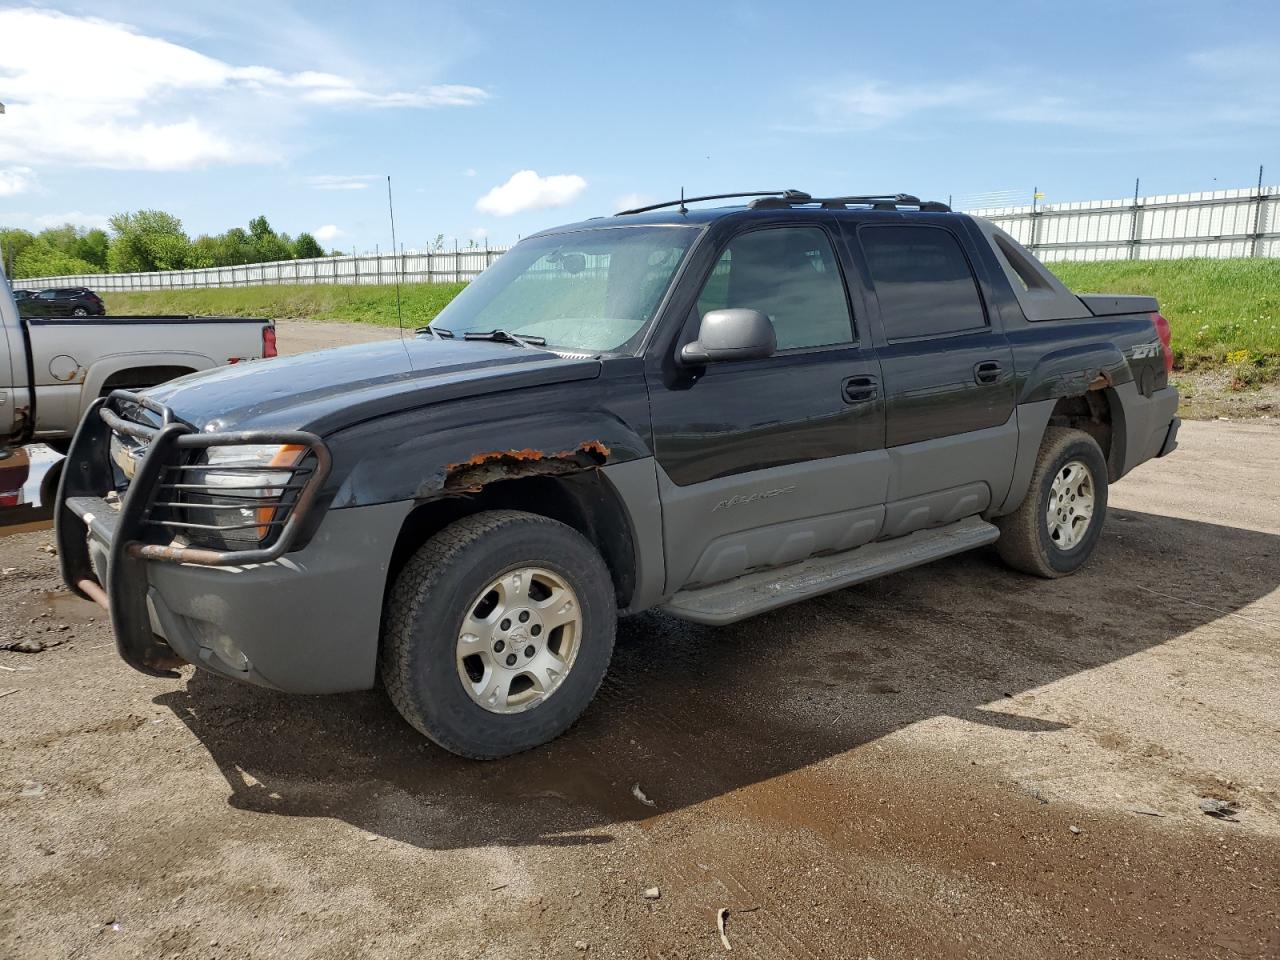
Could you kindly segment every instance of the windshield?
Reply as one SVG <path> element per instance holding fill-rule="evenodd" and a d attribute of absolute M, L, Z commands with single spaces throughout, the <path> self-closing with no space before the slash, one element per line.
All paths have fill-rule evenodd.
<path fill-rule="evenodd" d="M 674 274 L 699 229 L 686 227 L 609 227 L 534 238 L 520 242 L 468 285 L 431 323 L 457 336 L 501 330 L 519 336 L 543 338 L 549 347 L 594 353 L 630 350 L 652 320 Z"/>

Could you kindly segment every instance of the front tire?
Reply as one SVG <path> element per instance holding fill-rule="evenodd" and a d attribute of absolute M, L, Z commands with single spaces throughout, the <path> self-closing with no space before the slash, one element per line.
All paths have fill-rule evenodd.
<path fill-rule="evenodd" d="M 1025 499 L 1013 513 L 994 520 L 1002 533 L 996 545 L 1000 557 L 1015 570 L 1047 578 L 1056 578 L 1072 574 L 1089 560 L 1096 546 L 1105 518 L 1108 495 L 1107 465 L 1099 445 L 1089 434 L 1075 429 L 1051 427 L 1046 430 Z"/>
<path fill-rule="evenodd" d="M 616 625 L 614 590 L 606 565 L 592 544 L 567 525 L 530 513 L 502 510 L 481 513 L 452 523 L 427 541 L 400 570 L 388 598 L 380 661 L 383 682 L 396 708 L 409 723 L 444 749 L 468 758 L 491 759 L 514 754 L 548 742 L 570 728 L 594 697 L 611 659 Z"/>

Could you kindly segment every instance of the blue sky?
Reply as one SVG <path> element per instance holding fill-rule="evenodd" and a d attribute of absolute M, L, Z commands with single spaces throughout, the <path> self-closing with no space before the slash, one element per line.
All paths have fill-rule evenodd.
<path fill-rule="evenodd" d="M 411 248 L 440 235 L 507 242 L 546 225 L 614 212 L 622 202 L 691 193 L 795 187 L 815 193 L 905 191 L 971 205 L 981 196 L 1027 198 L 1035 186 L 1051 201 L 1126 196 L 1140 175 L 1144 195 L 1252 184 L 1261 162 L 1280 180 L 1280 32 L 1273 5 L 1261 2 L 957 3 L 577 3 L 488 3 L 160 3 L 98 0 L 0 8 L 0 224 L 36 227 L 69 220 L 95 226 L 117 211 L 153 207 L 174 212 L 191 233 L 218 232 L 263 212 L 278 230 L 319 232 L 326 246 L 367 249 L 388 244 L 384 175 L 394 177 L 399 238 Z"/>

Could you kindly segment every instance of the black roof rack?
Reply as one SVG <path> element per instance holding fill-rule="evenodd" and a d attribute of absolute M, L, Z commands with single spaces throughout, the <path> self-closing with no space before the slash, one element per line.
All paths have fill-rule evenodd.
<path fill-rule="evenodd" d="M 951 208 L 946 204 L 935 201 L 923 201 L 909 194 L 858 195 L 824 198 L 817 198 L 803 191 L 791 189 L 782 191 L 764 191 L 729 193 L 687 197 L 621 211 L 614 215 L 619 216 L 643 213 L 678 205 L 683 213 L 686 204 L 711 200 L 753 198 L 748 206 L 753 209 L 772 209 L 803 205 L 816 204 L 825 209 L 846 209 L 849 204 L 869 205 L 876 210 L 897 210 L 900 206 L 913 207 L 925 212 L 951 212 Z"/>
<path fill-rule="evenodd" d="M 809 202 L 809 194 L 794 190 L 766 191 L 727 193 L 707 195 L 686 198 L 682 195 L 680 199 L 653 204 L 621 211 L 614 215 L 618 216 L 642 213 L 673 206 L 683 207 L 688 203 L 722 199 L 755 198 L 769 197 L 781 199 L 791 198 L 798 202 Z"/>

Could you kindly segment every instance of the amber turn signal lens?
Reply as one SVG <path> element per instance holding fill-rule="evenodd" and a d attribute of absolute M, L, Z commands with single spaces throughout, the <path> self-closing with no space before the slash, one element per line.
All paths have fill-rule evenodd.
<path fill-rule="evenodd" d="M 296 466 L 309 449 L 305 446 L 289 444 L 281 446 L 277 453 L 273 456 L 268 466 L 272 468 L 287 468 Z M 255 518 L 260 525 L 257 529 L 258 540 L 265 540 L 271 529 L 270 525 L 279 507 L 279 498 L 276 503 L 258 507 Z M 287 491 L 281 489 L 279 493 L 281 500 Z"/>

